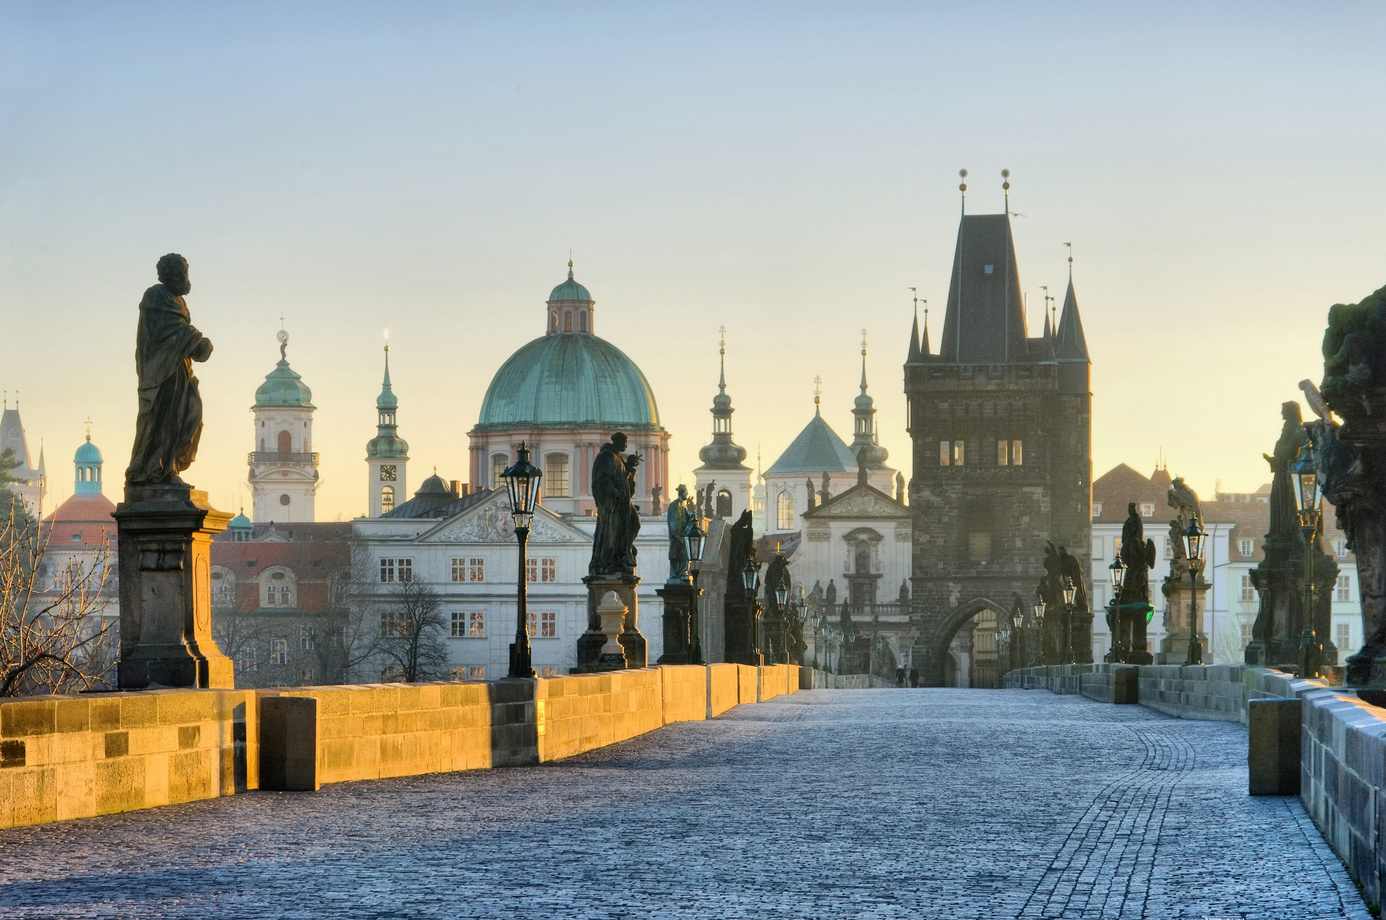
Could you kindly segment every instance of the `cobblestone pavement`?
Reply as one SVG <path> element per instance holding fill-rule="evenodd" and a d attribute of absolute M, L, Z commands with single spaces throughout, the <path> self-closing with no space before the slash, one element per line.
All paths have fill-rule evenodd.
<path fill-rule="evenodd" d="M 108 817 L 0 832 L 0 917 L 399 918 L 1230 918 L 1369 918 L 1350 879 L 1294 800 L 1246 796 L 1245 729 L 1235 724 L 1179 721 L 1133 706 L 1112 706 L 1036 691 L 812 691 L 737 710 L 711 722 L 679 724 L 611 748 L 542 767 L 472 772 L 329 786 L 314 794 L 259 793 Z"/>

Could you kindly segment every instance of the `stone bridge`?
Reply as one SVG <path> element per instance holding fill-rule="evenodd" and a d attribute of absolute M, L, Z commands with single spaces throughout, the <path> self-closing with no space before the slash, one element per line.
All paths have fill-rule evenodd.
<path fill-rule="evenodd" d="M 329 784 L 316 793 L 257 792 L 88 819 L 0 830 L 0 917 L 607 918 L 1244 918 L 1296 920 L 1370 917 L 1351 880 L 1295 798 L 1251 798 L 1247 791 L 1247 729 L 1234 723 L 1180 720 L 1139 706 L 1113 706 L 1042 691 L 811 690 L 733 709 L 714 720 L 680 722 L 614 745 L 542 765 Z"/>

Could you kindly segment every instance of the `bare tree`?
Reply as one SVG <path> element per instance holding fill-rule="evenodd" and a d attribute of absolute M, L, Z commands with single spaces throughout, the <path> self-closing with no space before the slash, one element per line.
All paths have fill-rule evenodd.
<path fill-rule="evenodd" d="M 64 693 L 108 687 L 113 667 L 117 628 L 116 620 L 102 616 L 107 602 L 109 548 L 105 543 L 84 559 L 61 566 L 51 560 L 44 564 L 49 541 L 8 488 L 11 456 L 0 458 L 0 571 L 0 697 L 45 693 Z"/>
<path fill-rule="evenodd" d="M 412 683 L 446 678 L 449 658 L 444 637 L 445 624 L 439 598 L 429 585 L 411 579 L 396 583 L 388 594 L 383 596 L 377 606 L 380 612 L 381 656 L 388 663 L 396 680 Z"/>
<path fill-rule="evenodd" d="M 329 598 L 328 610 L 320 620 L 322 633 L 315 632 L 313 639 L 313 652 L 323 683 L 346 684 L 360 681 L 368 664 L 378 659 L 382 647 L 381 622 L 376 605 L 352 602 L 353 580 L 349 572 L 342 571 L 329 578 L 328 590 Z M 353 551 L 352 559 L 360 560 L 361 554 Z M 373 681 L 379 676 L 370 674 L 365 679 Z"/>

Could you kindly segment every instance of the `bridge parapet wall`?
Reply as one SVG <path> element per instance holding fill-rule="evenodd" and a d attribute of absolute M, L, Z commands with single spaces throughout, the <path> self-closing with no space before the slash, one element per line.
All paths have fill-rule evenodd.
<path fill-rule="evenodd" d="M 261 756 L 283 758 L 284 731 L 262 744 L 260 710 L 264 700 L 277 697 L 310 698 L 316 703 L 307 714 L 317 732 L 316 756 L 295 788 L 315 789 L 319 784 L 536 763 L 560 759 L 628 739 L 673 722 L 703 720 L 739 705 L 798 691 L 798 669 L 784 665 L 762 668 L 720 664 L 705 666 L 674 666 L 518 681 L 364 685 L 256 690 L 169 690 L 22 698 L 0 702 L 0 828 L 105 814 L 221 796 L 261 788 Z"/>

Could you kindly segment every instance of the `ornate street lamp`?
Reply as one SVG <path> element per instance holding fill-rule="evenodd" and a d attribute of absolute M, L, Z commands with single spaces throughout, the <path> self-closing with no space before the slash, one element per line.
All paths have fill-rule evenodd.
<path fill-rule="evenodd" d="M 1112 641 L 1112 646 L 1110 660 L 1117 663 L 1125 663 L 1128 652 L 1128 645 L 1126 639 L 1126 625 L 1120 611 L 1120 598 L 1126 572 L 1126 568 L 1118 555 L 1109 568 L 1109 579 L 1112 590 L 1108 611 L 1108 623 Z"/>
<path fill-rule="evenodd" d="M 1036 641 L 1030 659 L 1035 662 L 1036 666 L 1042 664 L 1044 639 L 1043 634 L 1044 619 L 1047 606 L 1042 597 L 1037 597 L 1033 605 L 1033 613 L 1036 635 Z"/>
<path fill-rule="evenodd" d="M 1320 521 L 1322 490 L 1318 475 L 1316 454 L 1312 443 L 1305 443 L 1290 469 L 1296 486 L 1293 490 L 1299 522 L 1305 545 L 1305 603 L 1304 626 L 1301 634 L 1299 678 L 1317 678 L 1321 676 L 1322 664 L 1322 646 L 1314 628 L 1313 548 Z"/>
<path fill-rule="evenodd" d="M 789 585 L 781 579 L 774 587 L 773 591 L 776 602 L 776 606 L 780 644 L 779 653 L 780 663 L 788 663 L 787 638 L 787 616 L 789 612 L 787 608 L 789 596 Z M 772 655 L 772 660 L 776 656 Z"/>
<path fill-rule="evenodd" d="M 1203 650 L 1197 627 L 1197 607 L 1196 586 L 1198 574 L 1203 564 L 1203 556 L 1206 534 L 1197 516 L 1191 515 L 1190 523 L 1183 532 L 1182 537 L 1189 567 L 1190 585 L 1190 597 L 1189 620 L 1190 635 L 1186 665 L 1202 665 Z"/>
<path fill-rule="evenodd" d="M 518 543 L 517 622 L 515 641 L 510 648 L 510 665 L 507 678 L 534 678 L 527 618 L 526 552 L 527 540 L 539 494 L 542 472 L 529 462 L 529 450 L 523 441 L 518 449 L 516 463 L 502 472 L 501 476 L 506 482 L 509 494 L 513 522 Z"/>
<path fill-rule="evenodd" d="M 750 607 L 752 621 L 751 634 L 754 645 L 752 651 L 753 661 L 763 663 L 762 652 L 764 644 L 761 632 L 763 623 L 760 616 L 760 607 L 757 597 L 757 592 L 760 582 L 759 569 L 758 565 L 748 559 L 741 571 L 742 583 L 747 595 L 747 602 Z"/>
<path fill-rule="evenodd" d="M 703 529 L 703 521 L 699 516 L 684 535 L 685 545 L 688 558 L 693 591 L 689 614 L 689 664 L 703 664 L 701 653 L 698 579 L 706 543 L 706 535 Z"/>
<path fill-rule="evenodd" d="M 1062 589 L 1065 611 L 1065 648 L 1064 655 L 1067 659 L 1067 664 L 1076 664 L 1076 657 L 1073 646 L 1073 625 L 1074 603 L 1076 592 L 1076 587 L 1071 577 L 1065 576 Z"/>
<path fill-rule="evenodd" d="M 1011 628 L 1011 644 L 1009 652 L 1010 666 L 1013 670 L 1024 666 L 1023 646 L 1024 640 L 1024 612 L 1021 604 L 1017 603 L 1013 605 L 1010 622 Z"/>

